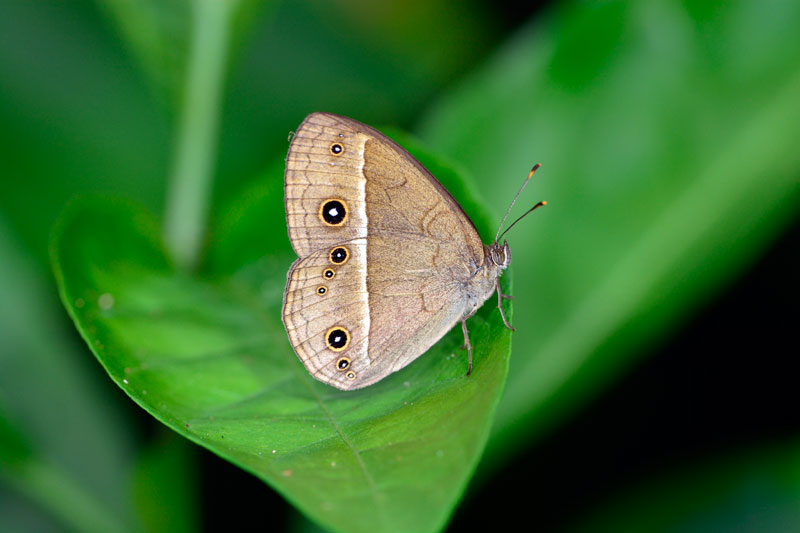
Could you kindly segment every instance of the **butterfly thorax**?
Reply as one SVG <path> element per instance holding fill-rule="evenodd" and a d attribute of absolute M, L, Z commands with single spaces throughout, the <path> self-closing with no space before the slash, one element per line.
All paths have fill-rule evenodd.
<path fill-rule="evenodd" d="M 465 284 L 465 290 L 466 296 L 464 312 L 464 316 L 471 316 L 494 292 L 497 285 L 497 280 L 510 262 L 511 257 L 508 245 L 504 241 L 503 245 L 495 243 L 484 247 L 485 260 L 475 273 Z"/>

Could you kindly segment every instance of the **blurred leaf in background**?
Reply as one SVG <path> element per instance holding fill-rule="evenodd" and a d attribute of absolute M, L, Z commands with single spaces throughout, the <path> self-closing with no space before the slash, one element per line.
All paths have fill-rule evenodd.
<path fill-rule="evenodd" d="M 83 347 L 71 338 L 56 307 L 45 305 L 50 287 L 42 268 L 29 259 L 4 225 L 0 223 L 0 291 L 3 295 L 0 335 L 3 341 L 0 351 L 0 412 L 5 428 L 0 444 L 0 479 L 74 526 L 87 522 L 107 528 L 117 528 L 132 516 L 124 484 L 118 482 L 125 477 L 134 452 L 130 431 L 119 417 L 123 405 L 107 403 L 101 398 L 111 390 L 83 355 Z M 26 529 L 27 518 L 17 513 L 0 513 L 0 524 L 4 530 Z M 60 339 L 68 341 L 54 347 L 53 342 Z"/>
<path fill-rule="evenodd" d="M 158 106 L 135 66 L 126 55 L 91 2 L 11 1 L 0 4 L 0 73 L 0 154 L 3 164 L 3 178 L 0 184 L 0 207 L 10 228 L 34 257 L 43 264 L 46 259 L 48 236 L 54 222 L 69 197 L 78 192 L 103 192 L 133 195 L 152 208 L 160 205 L 164 192 L 164 172 L 169 146 L 169 119 L 163 108 Z"/>
<path fill-rule="evenodd" d="M 796 531 L 800 525 L 798 506 L 800 499 L 800 442 L 793 439 L 779 446 L 770 446 L 717 458 L 707 464 L 693 464 L 662 479 L 656 479 L 647 484 L 638 486 L 599 503 L 594 511 L 574 524 L 576 531 L 712 531 L 760 532 L 765 531 Z"/>
<path fill-rule="evenodd" d="M 546 198 L 550 205 L 509 236 L 516 266 L 524 265 L 526 274 L 517 284 L 518 325 L 508 389 L 499 412 L 493 445 L 504 450 L 487 457 L 502 458 L 569 414 L 628 367 L 644 342 L 656 342 L 688 317 L 688 312 L 740 273 L 796 215 L 800 191 L 796 141 L 800 131 L 800 42 L 794 36 L 800 20 L 800 5 L 788 2 L 718 4 L 664 1 L 563 4 L 515 36 L 490 62 L 439 103 L 423 123 L 424 138 L 471 169 L 490 205 L 502 205 L 533 160 L 545 164 L 536 176 L 536 199 Z"/>
<path fill-rule="evenodd" d="M 67 323 L 46 270 L 48 233 L 69 198 L 77 193 L 108 193 L 132 198 L 157 215 L 174 213 L 165 199 L 188 130 L 203 140 L 190 145 L 210 183 L 202 209 L 216 232 L 222 219 L 232 229 L 247 210 L 239 191 L 281 186 L 281 171 L 271 163 L 286 153 L 286 135 L 312 110 L 340 112 L 379 127 L 390 124 L 416 128 L 425 142 L 472 173 L 490 211 L 502 211 L 534 161 L 544 165 L 525 198 L 551 203 L 508 234 L 515 267 L 515 326 L 509 383 L 482 471 L 484 481 L 521 454 L 537 454 L 537 442 L 565 424 L 654 347 L 662 344 L 705 303 L 750 266 L 797 217 L 800 57 L 798 4 L 787 0 L 754 1 L 552 2 L 543 10 L 512 11 L 512 4 L 425 2 L 233 2 L 211 83 L 219 94 L 200 91 L 208 103 L 205 127 L 186 127 L 188 83 L 195 32 L 190 19 L 204 0 L 141 1 L 107 0 L 69 2 L 10 0 L 0 4 L 0 246 L 4 311 L 0 315 L 0 332 L 8 340 L 0 354 L 0 529 L 107 529 L 188 530 L 228 523 L 220 509 L 261 520 L 269 500 L 274 524 L 288 514 L 264 487 L 232 468 L 213 470 L 214 459 L 203 453 L 201 468 L 223 478 L 200 478 L 201 495 L 194 494 L 193 457 L 181 440 L 165 436 L 115 389 Z M 606 505 L 605 488 L 587 497 L 610 512 L 593 514 L 586 523 L 634 528 L 645 523 L 627 509 L 649 507 L 635 498 Z M 746 499 L 776 508 L 796 493 L 796 470 L 787 466 L 784 492 L 744 481 Z M 715 473 L 696 461 L 674 480 L 674 492 L 653 490 L 665 504 L 651 512 L 679 521 L 682 503 L 670 497 L 698 479 L 691 471 Z M 702 530 L 741 523 L 743 499 L 733 493 L 729 510 L 708 499 Z M 792 465 L 796 440 L 777 453 L 765 433 L 749 464 L 765 464 L 773 452 Z M 472 496 L 495 516 L 515 516 L 501 490 Z M 233 266 L 249 252 L 230 243 L 224 255 L 206 257 L 204 267 Z M 259 275 L 259 267 L 286 272 L 280 253 L 240 275 Z M 791 420 L 796 405 L 775 404 L 773 418 Z M 215 245 L 201 217 L 197 228 L 206 249 Z M 568 454 L 561 457 L 565 475 L 581 479 Z M 545 499 L 524 506 L 529 513 L 554 504 Z M 254 186 L 269 168 L 267 183 Z"/>
<path fill-rule="evenodd" d="M 83 346 L 70 333 L 55 305 L 49 305 L 51 286 L 40 266 L 27 257 L 4 224 L 0 224 L 0 290 L 3 295 L 0 334 L 3 340 L 0 356 L 0 482 L 0 528 L 4 531 L 22 531 L 68 527 L 77 530 L 139 530 L 138 506 L 153 506 L 159 488 L 145 483 L 138 488 L 138 501 L 133 501 L 129 482 L 135 472 L 143 471 L 137 457 L 140 438 L 136 427 L 131 427 L 132 410 L 85 355 Z M 176 494 L 192 494 L 185 460 L 172 466 Z M 194 513 L 193 505 L 175 506 L 167 514 L 190 524 Z M 152 458 L 162 455 L 162 450 L 145 448 Z M 38 510 L 20 502 L 20 496 L 37 506 Z M 179 446 L 185 458 L 191 459 L 184 446 Z M 163 522 L 166 515 L 160 514 L 157 520 Z"/>

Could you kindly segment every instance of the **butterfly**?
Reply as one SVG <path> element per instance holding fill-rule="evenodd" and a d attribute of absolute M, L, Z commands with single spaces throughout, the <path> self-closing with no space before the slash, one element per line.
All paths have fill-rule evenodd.
<path fill-rule="evenodd" d="M 307 116 L 292 138 L 286 160 L 285 181 L 285 208 L 290 241 L 298 257 L 288 272 L 282 318 L 293 349 L 313 377 L 344 391 L 366 387 L 413 362 L 460 321 L 468 354 L 468 375 L 472 368 L 472 352 L 466 321 L 495 292 L 503 321 L 512 331 L 503 311 L 499 277 L 512 260 L 508 242 L 499 243 L 499 228 L 493 243 L 484 245 L 474 225 L 456 200 L 413 156 L 384 134 L 353 119 L 321 111 Z M 515 197 L 514 202 L 539 165 L 535 165 Z M 546 202 L 538 202 L 526 215 Z"/>

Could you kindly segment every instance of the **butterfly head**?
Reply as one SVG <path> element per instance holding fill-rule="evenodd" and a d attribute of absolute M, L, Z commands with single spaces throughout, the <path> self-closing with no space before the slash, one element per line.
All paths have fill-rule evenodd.
<path fill-rule="evenodd" d="M 497 242 L 494 243 L 489 246 L 489 257 L 492 263 L 502 270 L 508 267 L 511 260 L 511 253 L 507 241 L 504 240 L 502 245 Z"/>

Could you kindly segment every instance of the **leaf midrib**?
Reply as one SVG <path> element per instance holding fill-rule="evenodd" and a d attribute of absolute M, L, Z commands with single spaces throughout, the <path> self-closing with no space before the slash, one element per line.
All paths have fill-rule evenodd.
<path fill-rule="evenodd" d="M 368 485 L 373 502 L 379 510 L 378 514 L 384 526 L 382 530 L 386 530 L 386 517 L 385 508 L 380 498 L 376 483 L 359 451 L 349 438 L 330 410 L 314 388 L 313 383 L 309 380 L 313 379 L 308 373 L 300 369 L 294 357 L 290 357 L 288 350 L 282 350 L 290 360 L 289 366 L 295 377 L 309 393 L 325 416 L 346 448 L 352 453 L 360 470 Z M 246 305 L 255 311 L 260 320 L 271 327 L 271 322 L 266 315 L 266 310 L 257 305 L 258 299 L 249 287 L 242 291 Z"/>

